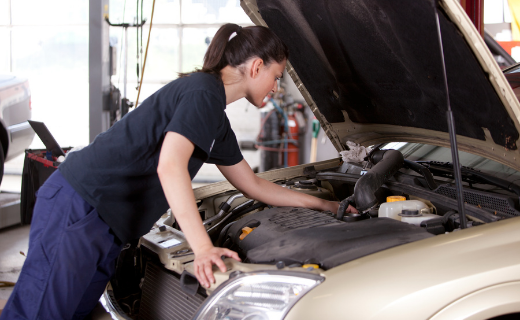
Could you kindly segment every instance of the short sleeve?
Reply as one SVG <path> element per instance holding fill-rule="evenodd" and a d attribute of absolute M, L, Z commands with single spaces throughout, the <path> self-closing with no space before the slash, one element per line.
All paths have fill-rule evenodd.
<path fill-rule="evenodd" d="M 224 119 L 223 124 L 219 131 L 219 135 L 215 141 L 213 148 L 211 149 L 210 158 L 205 162 L 219 165 L 230 166 L 239 163 L 243 158 L 235 135 L 231 127 L 228 118 L 224 113 Z"/>
<path fill-rule="evenodd" d="M 198 156 L 205 161 L 209 157 L 211 148 L 217 136 L 220 123 L 225 116 L 224 109 L 225 105 L 217 96 L 205 91 L 202 90 L 198 91 L 193 91 L 183 94 L 176 102 L 176 109 L 171 120 L 164 130 L 164 135 L 168 132 L 175 132 L 181 134 L 192 142 L 199 150 L 195 151 L 194 155 Z M 201 150 L 205 154 L 199 154 Z"/>

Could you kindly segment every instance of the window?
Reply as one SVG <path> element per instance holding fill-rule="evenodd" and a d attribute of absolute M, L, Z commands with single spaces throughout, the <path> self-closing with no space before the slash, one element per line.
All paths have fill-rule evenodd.
<path fill-rule="evenodd" d="M 0 26 L 6 26 L 10 24 L 10 14 L 9 16 L 10 9 L 9 4 L 9 0 L 0 0 Z"/>
<path fill-rule="evenodd" d="M 88 57 L 89 11 L 89 0 L 55 0 L 51 2 L 38 0 L 0 0 L 0 39 L 2 46 L 0 53 L 0 73 L 12 73 L 29 78 L 32 93 L 33 119 L 45 122 L 59 143 L 65 147 L 89 144 Z M 222 23 L 233 22 L 245 25 L 253 25 L 240 6 L 240 0 L 156 0 L 153 23 L 144 79 L 140 97 L 142 101 L 167 83 L 177 78 L 178 72 L 186 72 L 201 66 L 208 43 Z M 137 6 L 141 15 L 141 1 L 143 16 L 147 21 L 138 37 L 136 28 L 128 28 L 127 98 L 132 102 L 136 101 L 138 80 L 137 65 L 141 71 L 148 35 L 153 1 L 109 0 L 109 18 L 112 23 L 137 23 Z M 125 49 L 123 45 L 124 28 L 110 27 L 110 41 L 117 49 L 117 74 L 112 77 L 112 83 L 123 92 L 124 81 L 123 66 Z M 43 143 L 36 138 L 30 148 L 44 148 Z M 142 53 L 137 50 L 142 40 Z"/>
<path fill-rule="evenodd" d="M 9 28 L 5 27 L 5 28 L 0 26 L 0 43 L 2 43 L 2 50 L 0 50 L 0 73 L 4 73 L 9 71 L 10 69 L 10 53 L 11 49 L 10 42 L 10 32 Z"/>
<path fill-rule="evenodd" d="M 89 15 L 88 0 L 75 0 L 73 1 L 65 0 L 41 1 L 35 0 L 10 0 L 12 25 L 32 25 L 36 26 L 49 25 L 58 25 L 62 26 L 69 25 L 87 25 L 89 20 Z"/>
<path fill-rule="evenodd" d="M 69 146 L 86 145 L 88 141 L 88 35 L 89 29 L 88 0 L 76 0 L 72 3 L 66 0 L 45 1 L 35 0 L 0 0 L 0 39 L 2 46 L 0 53 L 0 73 L 12 73 L 29 79 L 32 96 L 32 119 L 45 122 L 59 143 L 65 147 Z M 43 144 L 37 137 L 30 148 L 44 148 Z"/>
<path fill-rule="evenodd" d="M 163 85 L 177 78 L 179 72 L 188 72 L 201 67 L 208 44 L 220 26 L 225 23 L 236 23 L 243 26 L 252 25 L 251 21 L 240 6 L 240 0 L 156 0 L 153 23 L 143 83 L 139 100 L 141 102 Z M 121 27 L 110 27 L 111 42 L 117 46 L 118 63 L 117 74 L 112 77 L 112 83 L 123 92 L 124 74 L 124 61 L 125 48 L 128 52 L 127 87 L 127 97 L 130 101 L 135 102 L 137 95 L 138 78 L 137 69 L 141 70 L 144 58 L 152 8 L 152 1 L 143 1 L 143 17 L 147 21 L 143 28 L 142 36 L 138 34 L 136 28 L 128 28 L 128 47 L 124 48 L 124 32 Z M 136 23 L 138 1 L 110 0 L 110 22 L 115 23 Z M 138 44 L 141 45 L 141 37 L 143 43 L 138 52 Z"/>
<path fill-rule="evenodd" d="M 209 23 L 218 24 L 230 23 L 245 24 L 251 23 L 249 19 L 240 6 L 240 0 L 182 0 L 182 10 L 181 12 L 182 22 L 188 24 L 205 24 Z"/>

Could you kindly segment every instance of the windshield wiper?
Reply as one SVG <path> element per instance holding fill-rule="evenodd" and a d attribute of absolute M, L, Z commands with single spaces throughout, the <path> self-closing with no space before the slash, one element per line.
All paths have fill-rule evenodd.
<path fill-rule="evenodd" d="M 520 186 L 512 182 L 502 179 L 493 176 L 476 170 L 469 167 L 462 166 L 461 168 L 462 180 L 469 183 L 481 183 L 493 185 L 506 190 L 513 192 L 520 197 Z M 449 178 L 454 178 L 453 168 L 453 164 L 450 162 L 428 161 L 417 161 L 415 162 L 424 166 L 429 169 L 432 174 Z"/>

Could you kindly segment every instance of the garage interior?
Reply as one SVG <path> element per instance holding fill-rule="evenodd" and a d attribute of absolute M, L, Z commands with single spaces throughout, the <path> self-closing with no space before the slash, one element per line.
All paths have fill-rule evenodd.
<path fill-rule="evenodd" d="M 28 78 L 32 97 L 32 120 L 43 122 L 62 148 L 85 146 L 133 108 L 160 88 L 177 77 L 177 73 L 190 71 L 200 66 L 207 46 L 218 28 L 229 21 L 244 26 L 254 25 L 240 6 L 240 0 L 156 0 L 149 49 L 146 44 L 150 28 L 152 1 L 100 0 L 81 0 L 71 7 L 68 1 L 61 0 L 50 5 L 37 0 L 0 0 L 0 74 L 15 74 Z M 281 90 L 273 96 L 297 122 L 298 148 L 295 159 L 272 151 L 262 141 L 280 137 L 280 131 L 266 138 L 260 136 L 268 131 L 269 119 L 276 107 L 269 100 L 267 108 L 258 109 L 243 99 L 228 106 L 226 111 L 244 156 L 253 169 L 257 172 L 335 158 L 339 155 L 322 129 L 317 124 L 311 111 L 286 71 L 280 84 Z M 0 188 L 0 314 L 17 280 L 27 251 L 30 225 L 22 223 L 21 210 L 22 175 L 28 152 L 4 163 L 4 174 Z M 499 54 L 494 57 L 503 67 L 520 60 L 520 39 L 513 40 L 512 24 L 518 23 L 506 0 L 461 0 L 461 4 L 483 37 L 492 37 L 513 60 L 507 61 Z M 205 164 L 193 180 L 193 187 L 225 180 L 215 166 Z M 28 150 L 43 150 L 46 146 L 36 134 Z M 111 319 L 100 305 L 92 314 L 92 319 Z"/>

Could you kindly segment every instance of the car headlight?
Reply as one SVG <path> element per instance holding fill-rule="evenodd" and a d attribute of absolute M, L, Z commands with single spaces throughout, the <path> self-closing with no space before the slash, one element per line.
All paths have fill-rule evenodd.
<path fill-rule="evenodd" d="M 200 320 L 264 320 L 283 319 L 290 309 L 300 298 L 317 285 L 324 281 L 324 277 L 314 274 L 295 272 L 267 272 L 242 274 L 228 280 L 219 287 L 205 302 L 201 307 L 194 318 Z"/>

